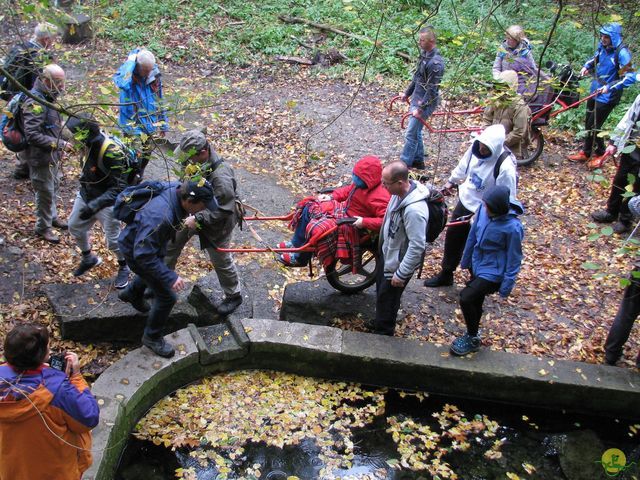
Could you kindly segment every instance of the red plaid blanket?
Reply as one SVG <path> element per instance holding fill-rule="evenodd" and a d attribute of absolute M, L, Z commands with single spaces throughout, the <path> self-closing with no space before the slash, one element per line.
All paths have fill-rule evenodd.
<path fill-rule="evenodd" d="M 342 224 L 333 233 L 325 236 L 316 243 L 316 254 L 324 268 L 332 263 L 336 257 L 344 263 L 351 264 L 354 273 L 360 268 L 361 256 L 359 231 L 350 224 Z M 307 242 L 320 237 L 327 232 L 337 226 L 337 220 L 348 216 L 346 212 L 348 201 L 342 202 L 333 201 L 319 202 L 313 196 L 304 199 L 296 205 L 296 210 L 289 226 L 294 231 L 301 217 L 303 208 L 307 206 L 310 216 L 310 220 L 306 228 L 306 236 Z"/>

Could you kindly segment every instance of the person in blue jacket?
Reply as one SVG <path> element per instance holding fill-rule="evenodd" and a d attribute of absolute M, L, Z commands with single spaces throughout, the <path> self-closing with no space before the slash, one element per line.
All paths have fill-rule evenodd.
<path fill-rule="evenodd" d="M 185 286 L 183 279 L 165 264 L 164 260 L 169 242 L 183 225 L 184 219 L 205 209 L 215 211 L 218 207 L 211 184 L 204 180 L 196 181 L 186 180 L 181 183 L 165 182 L 165 188 L 150 199 L 136 212 L 133 221 L 122 230 L 118 239 L 119 250 L 124 256 L 129 267 L 136 275 L 133 281 L 118 295 L 121 300 L 130 304 L 141 313 L 148 313 L 142 343 L 158 355 L 169 358 L 175 354 L 174 348 L 162 337 L 162 330 L 177 299 L 175 292 L 183 290 Z M 144 299 L 144 292 L 147 287 L 154 293 L 154 300 L 151 308 Z M 119 197 L 128 194 L 126 189 Z M 138 188 L 146 188 L 144 183 Z"/>
<path fill-rule="evenodd" d="M 585 130 L 589 133 L 585 136 L 582 150 L 567 157 L 568 160 L 576 162 L 587 162 L 590 158 L 594 165 L 601 165 L 605 150 L 604 140 L 598 134 L 610 113 L 620 101 L 623 90 L 635 82 L 635 77 L 631 54 L 627 46 L 623 44 L 622 35 L 622 27 L 617 23 L 610 23 L 600 28 L 600 43 L 594 56 L 584 64 L 579 75 L 583 77 L 589 74 L 593 76 L 590 93 L 598 92 L 597 96 L 587 101 L 586 107 Z"/>
<path fill-rule="evenodd" d="M 163 96 L 162 78 L 154 56 L 149 50 L 142 48 L 131 50 L 127 59 L 119 68 L 117 72 L 113 77 L 113 81 L 120 91 L 120 105 L 119 126 L 126 135 L 140 137 L 143 155 L 143 170 L 149 160 L 153 147 L 153 135 L 157 133 L 163 137 L 168 129 L 168 122 L 166 113 L 161 104 Z"/>
<path fill-rule="evenodd" d="M 460 294 L 460 306 L 466 323 L 467 333 L 453 341 L 450 351 L 455 355 L 461 356 L 478 350 L 480 345 L 478 333 L 485 297 L 489 294 L 498 292 L 502 298 L 508 297 L 515 284 L 516 277 L 520 269 L 523 256 L 522 251 L 523 228 L 518 216 L 523 213 L 523 206 L 516 200 L 510 200 L 510 188 L 503 186 L 495 186 L 486 191 L 467 239 L 460 267 L 471 270 L 472 278 Z"/>

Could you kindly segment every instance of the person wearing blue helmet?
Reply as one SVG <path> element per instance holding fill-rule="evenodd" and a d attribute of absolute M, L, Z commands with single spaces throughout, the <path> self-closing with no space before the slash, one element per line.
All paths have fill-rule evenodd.
<path fill-rule="evenodd" d="M 599 166 L 605 153 L 605 145 L 603 139 L 597 135 L 611 112 L 620 101 L 623 90 L 635 82 L 634 68 L 630 51 L 623 43 L 622 36 L 622 27 L 617 23 L 610 23 L 600 28 L 600 42 L 594 56 L 586 62 L 581 70 L 580 75 L 583 77 L 589 74 L 593 76 L 590 93 L 598 92 L 597 96 L 587 101 L 586 107 L 585 130 L 587 134 L 584 139 L 582 150 L 567 157 L 568 160 L 576 162 L 585 162 L 591 159 L 590 165 Z"/>

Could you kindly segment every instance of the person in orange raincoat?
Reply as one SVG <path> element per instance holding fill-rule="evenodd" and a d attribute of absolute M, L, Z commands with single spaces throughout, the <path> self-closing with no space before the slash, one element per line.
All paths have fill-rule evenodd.
<path fill-rule="evenodd" d="M 64 371 L 53 368 L 45 361 L 49 360 L 49 335 L 46 327 L 30 324 L 21 324 L 10 331 L 4 341 L 4 355 L 7 363 L 0 365 L 0 480 L 79 480 L 82 474 L 92 464 L 91 447 L 91 430 L 99 423 L 99 407 L 80 371 L 78 358 L 75 353 L 67 352 L 59 365 Z"/>

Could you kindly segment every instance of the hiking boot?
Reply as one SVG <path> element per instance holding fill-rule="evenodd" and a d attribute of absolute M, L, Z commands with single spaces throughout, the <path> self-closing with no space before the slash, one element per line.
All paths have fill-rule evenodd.
<path fill-rule="evenodd" d="M 390 331 L 384 331 L 377 328 L 376 329 L 375 322 L 372 320 L 365 320 L 364 324 L 365 328 L 369 330 L 372 333 L 378 335 L 390 336 L 394 336 L 394 330 Z"/>
<path fill-rule="evenodd" d="M 100 265 L 102 261 L 101 257 L 92 254 L 87 257 L 83 256 L 79 265 L 73 272 L 73 276 L 77 277 L 81 276 L 85 273 L 94 267 Z"/>
<path fill-rule="evenodd" d="M 293 248 L 293 244 L 289 241 L 284 241 L 286 242 L 282 242 L 278 243 L 276 247 L 279 248 L 283 249 L 288 248 Z"/>
<path fill-rule="evenodd" d="M 616 220 L 616 217 L 612 214 L 610 213 L 606 210 L 600 210 L 591 214 L 592 219 L 597 222 L 600 223 L 610 223 Z"/>
<path fill-rule="evenodd" d="M 129 280 L 130 270 L 127 265 L 120 265 L 114 281 L 114 287 L 117 289 L 123 289 L 128 286 Z"/>
<path fill-rule="evenodd" d="M 242 303 L 243 301 L 242 295 L 240 293 L 232 296 L 228 296 L 223 299 L 221 303 L 216 306 L 216 309 L 221 316 L 227 316 L 234 312 Z"/>
<path fill-rule="evenodd" d="M 414 162 L 410 168 L 417 170 L 425 170 L 426 167 L 424 162 Z"/>
<path fill-rule="evenodd" d="M 585 162 L 589 160 L 590 156 L 585 153 L 585 152 L 581 150 L 581 151 L 578 152 L 567 156 L 567 160 L 574 162 Z"/>
<path fill-rule="evenodd" d="M 13 178 L 17 180 L 25 180 L 30 178 L 29 171 L 30 170 L 26 169 L 16 168 L 13 173 Z"/>
<path fill-rule="evenodd" d="M 57 219 L 53 219 L 52 224 L 52 226 L 58 229 L 62 230 L 66 230 L 68 229 L 68 225 L 67 223 L 56 218 Z"/>
<path fill-rule="evenodd" d="M 149 304 L 142 298 L 134 298 L 129 289 L 124 289 L 118 293 L 118 298 L 122 301 L 130 304 L 133 308 L 142 313 L 146 313 L 149 312 L 150 308 Z"/>
<path fill-rule="evenodd" d="M 170 358 L 174 356 L 175 350 L 171 344 L 169 344 L 162 336 L 158 339 L 153 339 L 143 334 L 142 340 L 142 344 L 150 349 L 154 353 L 159 356 L 166 358 Z"/>
<path fill-rule="evenodd" d="M 632 228 L 631 224 L 619 221 L 613 224 L 613 232 L 619 235 L 629 232 Z"/>
<path fill-rule="evenodd" d="M 453 285 L 453 272 L 442 271 L 435 276 L 425 280 L 423 286 L 431 288 L 435 288 L 443 286 L 449 286 Z"/>
<path fill-rule="evenodd" d="M 450 348 L 451 353 L 457 356 L 463 356 L 473 352 L 478 352 L 480 345 L 480 338 L 477 336 L 471 336 L 468 334 L 466 334 L 457 338 L 452 344 Z"/>
<path fill-rule="evenodd" d="M 596 169 L 601 168 L 609 157 L 609 155 L 605 153 L 605 154 L 594 156 L 588 161 L 587 166 L 588 169 L 592 170 Z"/>
<path fill-rule="evenodd" d="M 60 242 L 60 238 L 53 232 L 51 228 L 48 228 L 43 231 L 35 231 L 36 235 L 40 237 L 48 242 L 55 244 L 57 244 Z"/>
<path fill-rule="evenodd" d="M 375 324 L 373 320 L 365 320 L 364 323 L 364 327 L 369 330 L 374 331 L 375 329 Z"/>

